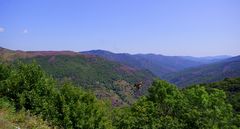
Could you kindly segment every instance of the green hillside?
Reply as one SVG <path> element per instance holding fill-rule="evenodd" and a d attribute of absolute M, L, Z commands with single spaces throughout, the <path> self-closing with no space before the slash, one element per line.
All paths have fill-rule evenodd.
<path fill-rule="evenodd" d="M 138 96 L 146 92 L 154 77 L 154 76 L 151 72 L 144 70 L 140 70 L 124 65 L 101 58 L 95 56 L 87 55 L 81 55 L 81 54 L 68 51 L 47 51 L 23 52 L 7 50 L 5 48 L 1 56 L 3 60 L 13 60 L 16 62 L 20 61 L 28 63 L 35 61 L 49 74 L 60 82 L 64 82 L 68 81 L 72 82 L 76 85 L 91 91 L 95 92 L 98 98 L 105 99 L 110 99 L 114 105 L 120 105 L 129 104 L 133 102 Z M 136 90 L 135 86 L 133 85 L 140 82 L 144 82 L 144 86 L 140 90 Z"/>

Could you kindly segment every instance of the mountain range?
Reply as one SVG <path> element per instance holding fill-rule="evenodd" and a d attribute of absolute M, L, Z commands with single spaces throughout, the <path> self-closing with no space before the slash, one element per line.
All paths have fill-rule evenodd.
<path fill-rule="evenodd" d="M 103 58 L 121 63 L 127 65 L 140 69 L 147 69 L 151 71 L 153 73 L 160 78 L 169 73 L 180 71 L 184 69 L 200 66 L 204 64 L 208 64 L 229 58 L 229 56 L 225 56 L 207 57 L 200 57 L 180 56 L 168 56 L 153 54 L 137 54 L 133 55 L 125 53 L 113 53 L 108 51 L 100 50 L 94 50 L 90 51 L 81 52 L 79 53 L 86 54 L 95 55 Z"/>
<path fill-rule="evenodd" d="M 240 66 L 239 62 L 240 62 L 239 56 L 233 57 L 225 55 L 219 56 L 198 57 L 184 56 L 169 56 L 153 54 L 137 54 L 133 55 L 125 53 L 113 53 L 108 51 L 100 50 L 93 50 L 91 51 L 80 52 L 83 54 L 87 54 L 94 55 L 110 60 L 114 61 L 140 69 L 146 69 L 150 71 L 155 75 L 160 78 L 168 81 L 175 84 L 180 87 L 184 87 L 190 85 L 201 83 L 206 83 L 210 82 L 219 81 L 225 78 L 230 77 L 240 77 Z"/>
<path fill-rule="evenodd" d="M 80 52 L 66 51 L 29 51 L 11 50 L 4 48 L 0 48 L 0 61 L 5 62 L 16 62 L 20 61 L 29 63 L 34 61 L 40 65 L 45 71 L 61 83 L 68 81 L 75 83 L 78 86 L 91 91 L 95 93 L 98 98 L 103 99 L 109 99 L 113 105 L 119 105 L 130 104 L 134 102 L 138 96 L 144 95 L 154 79 L 157 78 L 163 79 L 175 84 L 179 87 L 185 87 L 191 85 L 202 83 L 207 83 L 219 81 L 225 78 L 240 77 L 240 56 L 233 57 L 229 56 L 201 57 L 181 56 L 168 56 L 156 54 L 139 54 L 117 53 L 101 50 L 96 50 Z M 143 82 L 143 86 L 138 90 L 135 85 Z"/>

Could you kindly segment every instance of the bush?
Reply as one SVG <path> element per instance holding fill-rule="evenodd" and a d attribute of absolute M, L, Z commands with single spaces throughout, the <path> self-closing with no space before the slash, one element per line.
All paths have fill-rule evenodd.
<path fill-rule="evenodd" d="M 56 89 L 56 84 L 54 80 L 50 77 L 46 75 L 36 63 L 30 64 L 24 64 L 20 63 L 15 67 L 9 67 L 9 68 L 2 64 L 0 66 L 0 71 L 7 71 L 11 69 L 11 71 L 6 74 L 2 75 L 0 83 L 2 87 L 0 92 L 1 97 L 7 97 L 9 100 L 14 102 L 17 111 L 24 110 L 30 111 L 33 114 L 42 116 L 42 118 L 51 122 L 56 125 L 61 126 L 65 128 L 112 128 L 112 123 L 107 112 L 108 107 L 104 102 L 97 100 L 93 94 L 89 93 L 77 88 L 70 84 L 66 84 L 60 87 L 60 89 Z"/>

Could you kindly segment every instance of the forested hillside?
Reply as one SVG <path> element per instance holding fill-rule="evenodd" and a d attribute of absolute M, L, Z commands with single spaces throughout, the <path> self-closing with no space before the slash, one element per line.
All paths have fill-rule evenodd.
<path fill-rule="evenodd" d="M 240 119 L 239 110 L 236 110 L 236 106 L 232 106 L 230 99 L 226 99 L 230 96 L 222 90 L 223 88 L 234 84 L 235 90 L 239 85 L 239 79 L 230 81 L 227 79 L 223 82 L 207 85 L 194 86 L 184 89 L 178 89 L 176 86 L 161 80 L 156 80 L 149 89 L 149 93 L 146 95 L 141 97 L 132 105 L 124 107 L 113 107 L 105 101 L 99 100 L 92 94 L 80 88 L 78 88 L 69 83 L 61 84 L 57 84 L 56 81 L 44 72 L 38 64 L 25 64 L 21 63 L 15 64 L 7 64 L 1 63 L 0 66 L 0 102 L 1 111 L 12 108 L 15 114 L 19 114 L 21 112 L 30 112 L 29 116 L 37 116 L 37 119 L 29 117 L 28 119 L 33 120 L 37 123 L 43 123 L 43 128 L 53 127 L 64 128 L 73 128 L 77 129 L 84 128 L 92 129 L 97 128 L 109 129 L 114 128 L 126 128 L 132 129 L 147 128 L 152 129 L 156 128 L 167 129 L 171 128 L 184 129 L 195 128 L 199 129 L 206 128 L 218 128 L 235 129 L 240 128 Z M 28 127 L 33 129 L 34 125 L 17 121 L 10 121 L 9 126 L 24 128 L 24 127 L 29 128 L 25 125 L 31 125 Z M 1 117 L 1 123 L 10 119 L 5 117 Z M 214 88 L 214 85 L 218 86 L 219 90 Z M 238 92 L 238 90 L 233 91 Z"/>
<path fill-rule="evenodd" d="M 230 77 L 228 78 L 236 77 L 240 77 L 240 56 L 236 56 L 222 61 L 206 65 L 198 66 L 200 67 L 191 68 L 178 72 L 168 74 L 164 76 L 163 75 L 163 79 L 182 87 L 185 87 L 189 85 L 201 83 L 206 83 L 223 80 L 225 78 Z"/>
<path fill-rule="evenodd" d="M 0 58 L 5 61 L 8 61 L 17 63 L 19 60 L 23 62 L 30 63 L 34 61 L 38 64 L 49 74 L 60 82 L 69 81 L 73 83 L 77 86 L 90 90 L 96 94 L 98 98 L 105 99 L 110 99 L 112 102 L 112 104 L 117 106 L 122 105 L 133 103 L 137 97 L 145 93 L 155 77 L 152 73 L 147 70 L 136 69 L 126 65 L 124 65 L 91 55 L 84 55 L 77 53 L 69 51 L 32 51 L 28 52 L 20 51 L 13 51 L 6 49 L 1 48 L 0 52 L 1 54 Z M 143 83 L 141 89 L 138 90 L 134 85 L 141 82 Z"/>

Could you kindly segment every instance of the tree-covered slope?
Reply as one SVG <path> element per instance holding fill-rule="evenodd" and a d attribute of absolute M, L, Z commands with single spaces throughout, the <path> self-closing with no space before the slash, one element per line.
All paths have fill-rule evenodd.
<path fill-rule="evenodd" d="M 44 72 L 39 65 L 35 63 L 31 64 L 25 64 L 21 63 L 15 64 L 8 64 L 0 63 L 0 110 L 1 116 L 0 122 L 4 122 L 4 125 L 0 125 L 0 127 L 7 128 L 14 128 L 18 127 L 25 128 L 53 128 L 96 129 L 143 129 L 187 129 L 191 128 L 196 129 L 211 129 L 213 128 L 236 129 L 240 127 L 240 116 L 238 111 L 234 110 L 228 100 L 224 91 L 214 88 L 210 89 L 205 86 L 206 85 L 189 87 L 185 89 L 179 89 L 174 85 L 162 80 L 156 80 L 149 89 L 149 93 L 139 98 L 136 102 L 131 105 L 123 107 L 112 107 L 104 101 L 97 99 L 92 93 L 88 92 L 83 89 L 75 87 L 71 84 L 67 83 L 63 84 L 56 84 L 56 81 Z M 17 116 L 12 116 L 11 112 L 15 114 Z M 226 84 L 220 84 L 223 86 Z"/>
<path fill-rule="evenodd" d="M 45 57 L 40 56 L 32 58 L 24 59 L 25 62 L 30 62 L 34 59 L 37 63 L 41 65 L 42 68 L 55 78 L 61 81 L 63 79 L 67 80 L 75 82 L 74 83 L 87 89 L 90 89 L 94 91 L 101 91 L 101 93 L 107 90 L 110 93 L 115 93 L 120 97 L 120 101 L 116 98 L 111 101 L 119 101 L 119 103 L 125 102 L 130 103 L 133 101 L 133 98 L 136 94 L 134 84 L 142 81 L 145 84 L 142 90 L 146 90 L 151 83 L 154 76 L 148 71 L 139 70 L 123 65 L 100 58 L 92 57 L 94 58 L 88 58 L 76 56 L 70 56 L 60 55 L 58 56 L 43 56 Z M 96 94 L 100 97 L 105 97 L 103 94 L 103 96 Z"/>
<path fill-rule="evenodd" d="M 132 103 L 137 96 L 141 95 L 146 92 L 154 77 L 152 73 L 146 70 L 141 70 L 137 69 L 111 61 L 105 59 L 90 55 L 84 55 L 77 53 L 69 51 L 33 51 L 29 52 L 19 51 L 13 51 L 4 49 L 0 52 L 2 53 L 0 57 L 4 60 L 12 60 L 16 62 L 20 60 L 24 62 L 30 63 L 35 60 L 46 72 L 61 82 L 66 81 L 71 81 L 78 86 L 83 87 L 96 93 L 99 98 L 106 99 L 110 99 L 114 105 L 119 105 Z M 140 82 L 144 82 L 143 87 L 139 90 L 135 90 L 137 89 L 133 85 Z"/>
<path fill-rule="evenodd" d="M 199 66 L 200 67 L 191 68 L 178 72 L 169 74 L 164 76 L 163 79 L 167 80 L 170 82 L 182 87 L 185 86 L 200 83 L 205 83 L 218 81 L 222 80 L 227 77 L 231 78 L 232 77 L 240 77 L 240 56 L 236 56 L 222 61 L 210 64 Z"/>

